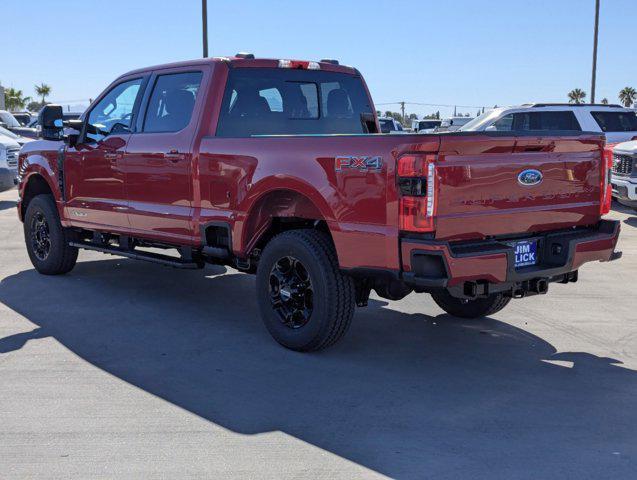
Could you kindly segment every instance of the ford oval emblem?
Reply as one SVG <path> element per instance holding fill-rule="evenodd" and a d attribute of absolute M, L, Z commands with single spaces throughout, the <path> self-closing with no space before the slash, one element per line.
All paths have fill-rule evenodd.
<path fill-rule="evenodd" d="M 521 185 L 526 186 L 533 186 L 541 183 L 543 178 L 543 174 L 539 170 L 533 169 L 527 169 L 518 174 L 518 181 Z"/>

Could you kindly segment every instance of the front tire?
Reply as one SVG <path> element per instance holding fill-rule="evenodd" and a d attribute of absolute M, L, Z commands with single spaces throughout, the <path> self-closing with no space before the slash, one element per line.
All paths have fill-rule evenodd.
<path fill-rule="evenodd" d="M 446 289 L 442 291 L 433 293 L 431 295 L 436 304 L 447 313 L 453 316 L 461 318 L 473 319 L 488 316 L 496 313 L 503 309 L 510 301 L 512 297 L 506 297 L 499 293 L 492 294 L 485 298 L 481 298 L 470 300 L 453 297 Z"/>
<path fill-rule="evenodd" d="M 355 293 L 353 280 L 339 270 L 335 249 L 329 237 L 325 233 L 315 230 L 303 229 L 283 232 L 272 239 L 266 246 L 260 259 L 257 272 L 257 297 L 261 316 L 267 329 L 276 341 L 287 348 L 298 351 L 317 351 L 333 345 L 345 334 L 351 322 L 355 308 Z"/>
<path fill-rule="evenodd" d="M 32 264 L 39 273 L 47 275 L 53 275 L 64 274 L 72 270 L 76 263 L 78 255 L 78 249 L 68 245 L 72 238 L 72 232 L 62 227 L 52 195 L 41 194 L 34 197 L 29 203 L 25 214 L 24 225 L 24 232 L 27 251 Z"/>

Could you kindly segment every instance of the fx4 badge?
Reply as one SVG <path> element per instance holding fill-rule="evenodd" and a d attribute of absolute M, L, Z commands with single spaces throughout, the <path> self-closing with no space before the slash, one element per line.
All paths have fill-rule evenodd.
<path fill-rule="evenodd" d="M 335 159 L 335 170 L 338 172 L 348 169 L 352 169 L 366 172 L 371 171 L 376 172 L 381 170 L 382 166 L 382 156 L 337 156 Z"/>

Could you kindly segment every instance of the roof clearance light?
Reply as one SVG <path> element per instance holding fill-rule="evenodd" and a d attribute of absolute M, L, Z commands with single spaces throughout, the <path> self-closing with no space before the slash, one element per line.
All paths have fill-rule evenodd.
<path fill-rule="evenodd" d="M 320 65 L 318 62 L 314 62 L 312 61 L 308 63 L 307 69 L 312 70 L 320 70 Z"/>
<path fill-rule="evenodd" d="M 285 60 L 281 59 L 280 61 L 279 59 L 278 67 L 281 68 L 291 68 L 292 66 L 292 62 L 289 60 Z"/>

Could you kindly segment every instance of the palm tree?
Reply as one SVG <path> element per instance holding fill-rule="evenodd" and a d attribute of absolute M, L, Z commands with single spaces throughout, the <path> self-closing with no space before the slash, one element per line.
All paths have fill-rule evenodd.
<path fill-rule="evenodd" d="M 637 98 L 637 92 L 634 88 L 630 87 L 624 87 L 619 93 L 619 98 L 621 102 L 624 106 L 628 108 L 634 103 Z"/>
<path fill-rule="evenodd" d="M 586 92 L 578 88 L 574 88 L 571 92 L 568 93 L 569 103 L 573 103 L 578 104 L 583 103 L 583 101 L 586 96 Z"/>
<path fill-rule="evenodd" d="M 25 108 L 26 103 L 30 101 L 30 97 L 24 97 L 22 90 L 17 90 L 13 88 L 6 88 L 5 91 L 5 102 L 6 108 L 12 111 Z"/>
<path fill-rule="evenodd" d="M 601 100 L 601 104 L 608 105 L 609 103 L 608 99 L 605 97 Z"/>
<path fill-rule="evenodd" d="M 44 106 L 45 102 L 45 98 L 50 95 L 51 91 L 51 87 L 46 84 L 42 83 L 39 85 L 35 85 L 35 88 L 36 94 L 42 98 L 42 103 Z"/>

